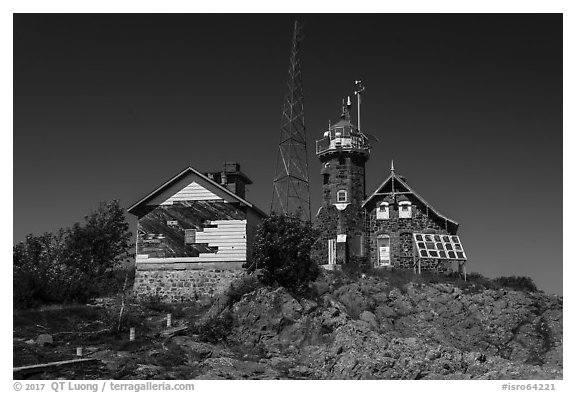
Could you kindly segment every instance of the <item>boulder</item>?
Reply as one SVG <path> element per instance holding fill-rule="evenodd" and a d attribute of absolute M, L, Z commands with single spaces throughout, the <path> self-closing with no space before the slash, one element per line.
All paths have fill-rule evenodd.
<path fill-rule="evenodd" d="M 360 314 L 359 319 L 362 321 L 364 321 L 368 323 L 370 327 L 374 330 L 376 330 L 379 328 L 379 324 L 375 316 L 372 312 L 368 311 L 364 311 Z"/>
<path fill-rule="evenodd" d="M 42 346 L 48 345 L 52 345 L 53 343 L 53 339 L 52 335 L 46 334 L 40 334 L 35 341 L 36 344 Z"/>

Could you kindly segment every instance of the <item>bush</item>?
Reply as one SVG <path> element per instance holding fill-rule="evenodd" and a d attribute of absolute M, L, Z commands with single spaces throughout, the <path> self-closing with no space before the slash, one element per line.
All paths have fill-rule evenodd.
<path fill-rule="evenodd" d="M 129 243 L 131 236 L 122 209 L 117 200 L 109 203 L 101 203 L 96 211 L 85 217 L 84 226 L 77 223 L 71 228 L 62 229 L 55 233 L 46 233 L 40 236 L 28 235 L 24 241 L 13 246 L 13 280 L 14 308 L 24 308 L 49 303 L 84 302 L 93 297 L 110 291 L 110 282 L 117 284 L 114 280 L 114 270 L 131 256 L 129 251 L 133 246 Z"/>
<path fill-rule="evenodd" d="M 159 295 L 149 295 L 143 297 L 139 299 L 140 304 L 146 309 L 160 313 L 169 312 L 172 310 L 170 304 L 163 302 L 162 299 Z"/>
<path fill-rule="evenodd" d="M 226 290 L 225 295 L 228 299 L 227 306 L 231 306 L 237 302 L 241 299 L 243 295 L 254 291 L 263 285 L 261 283 L 258 279 L 254 274 L 250 274 L 241 277 L 231 283 L 229 288 Z"/>
<path fill-rule="evenodd" d="M 227 341 L 233 326 L 233 316 L 229 309 L 225 309 L 220 315 L 209 319 L 204 323 L 197 327 L 197 333 L 202 341 L 213 343 L 215 344 L 225 342 Z"/>
<path fill-rule="evenodd" d="M 537 292 L 538 290 L 536 285 L 530 277 L 520 276 L 510 276 L 508 277 L 500 277 L 493 280 L 496 284 L 502 287 L 506 287 L 514 290 L 528 292 Z"/>
<path fill-rule="evenodd" d="M 352 256 L 347 263 L 342 265 L 342 270 L 351 277 L 360 276 L 360 275 L 368 273 L 373 269 L 367 256 Z"/>
<path fill-rule="evenodd" d="M 317 277 L 319 270 L 317 264 L 309 258 L 311 249 L 318 236 L 318 231 L 313 228 L 310 222 L 300 220 L 299 218 L 285 215 L 273 215 L 265 219 L 258 227 L 254 242 L 254 250 L 251 264 L 245 266 L 249 273 L 261 268 L 261 279 L 264 284 L 271 285 L 276 283 L 295 292 L 306 291 L 309 283 Z"/>

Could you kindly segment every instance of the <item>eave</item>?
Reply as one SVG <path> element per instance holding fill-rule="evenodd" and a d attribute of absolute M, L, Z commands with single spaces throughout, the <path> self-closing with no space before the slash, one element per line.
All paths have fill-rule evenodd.
<path fill-rule="evenodd" d="M 253 210 L 263 217 L 267 217 L 267 214 L 253 204 L 247 201 L 221 185 L 206 176 L 200 172 L 189 166 L 158 187 L 127 209 L 129 213 L 136 215 L 137 209 L 179 180 L 191 173 L 199 177 L 206 182 L 216 190 L 231 198 L 235 202 L 237 202 Z"/>

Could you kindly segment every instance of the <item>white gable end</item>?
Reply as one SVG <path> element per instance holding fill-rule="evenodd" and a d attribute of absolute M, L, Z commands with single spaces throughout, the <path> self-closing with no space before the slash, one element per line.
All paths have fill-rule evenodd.
<path fill-rule="evenodd" d="M 146 203 L 149 205 L 170 205 L 177 201 L 187 201 L 210 200 L 223 200 L 223 199 L 199 184 L 189 177 L 187 177 L 175 183 L 148 202 Z"/>

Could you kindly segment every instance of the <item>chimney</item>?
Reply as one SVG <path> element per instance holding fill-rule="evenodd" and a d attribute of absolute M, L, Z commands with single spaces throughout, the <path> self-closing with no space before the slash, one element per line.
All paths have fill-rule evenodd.
<path fill-rule="evenodd" d="M 220 172 L 207 173 L 208 177 L 214 180 L 241 198 L 245 198 L 246 188 L 246 184 L 252 184 L 252 182 L 245 174 L 240 171 L 240 165 L 235 162 L 224 162 L 224 170 Z"/>

